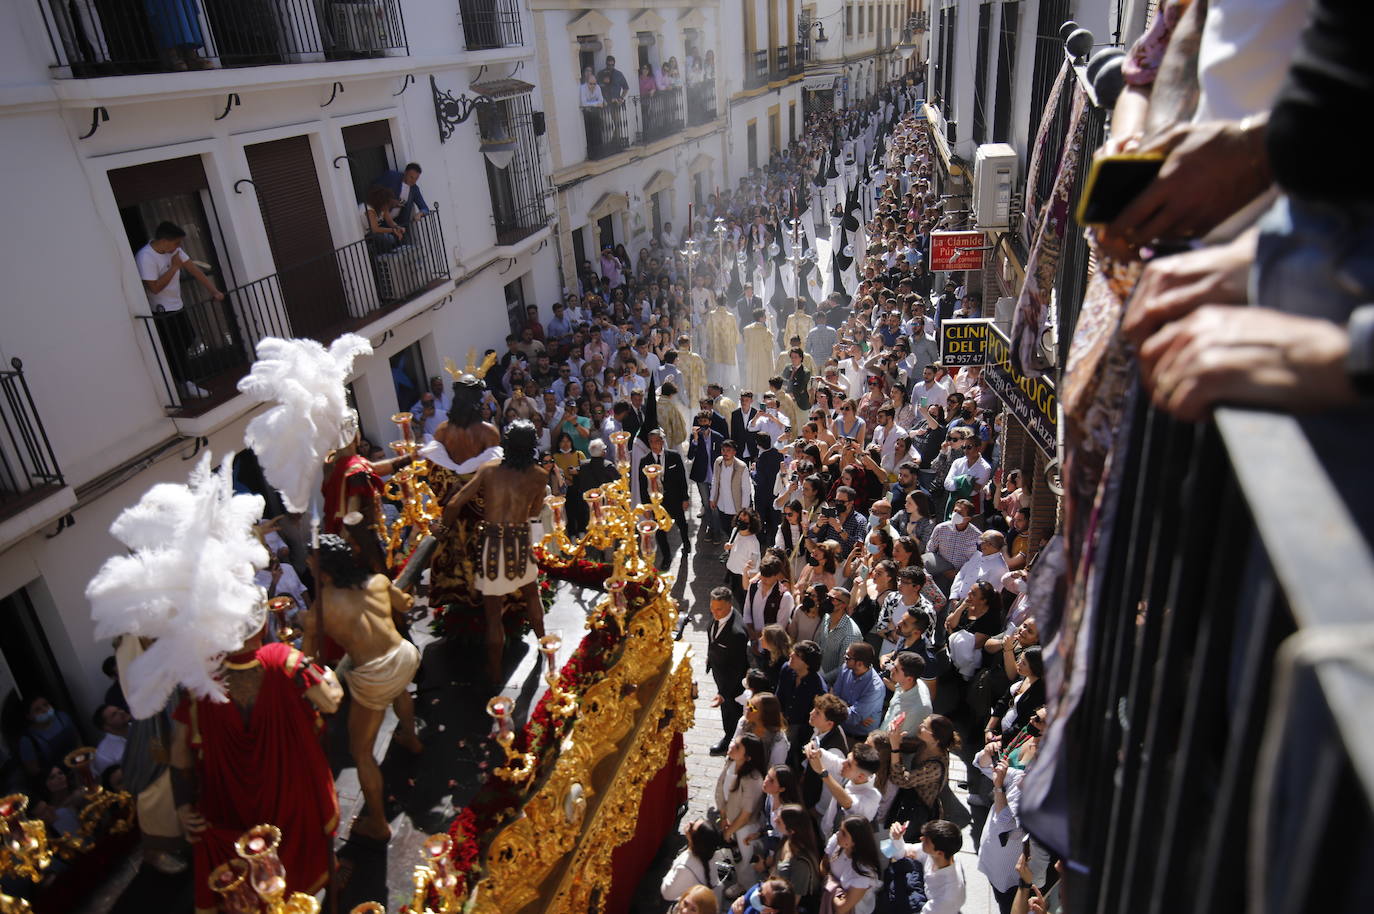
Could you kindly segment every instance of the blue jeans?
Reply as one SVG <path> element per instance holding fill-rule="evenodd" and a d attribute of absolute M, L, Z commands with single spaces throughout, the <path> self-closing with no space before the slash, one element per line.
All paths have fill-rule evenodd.
<path fill-rule="evenodd" d="M 1284 312 L 1322 318 L 1343 324 L 1355 308 L 1374 299 L 1374 204 L 1336 204 L 1281 196 L 1260 220 L 1260 234 L 1250 278 L 1250 299 L 1254 304 Z"/>

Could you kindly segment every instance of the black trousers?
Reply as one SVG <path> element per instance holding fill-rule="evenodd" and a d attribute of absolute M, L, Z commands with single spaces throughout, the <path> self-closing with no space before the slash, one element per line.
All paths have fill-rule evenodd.
<path fill-rule="evenodd" d="M 178 387 L 183 383 L 190 380 L 187 354 L 194 342 L 195 332 L 192 324 L 184 309 L 175 311 L 165 311 L 158 314 L 155 324 L 172 379 L 173 386 Z"/>
<path fill-rule="evenodd" d="M 674 524 L 674 529 L 681 535 L 682 549 L 684 553 L 691 553 L 691 532 L 684 512 L 680 505 L 664 505 Z M 669 537 L 667 532 L 661 530 L 656 533 L 656 541 L 660 565 L 666 568 L 668 564 Z"/>
<path fill-rule="evenodd" d="M 721 707 L 721 714 L 725 737 L 728 738 L 732 737 L 743 713 L 743 706 L 736 700 L 740 693 L 730 694 L 721 693 L 723 699 Z"/>

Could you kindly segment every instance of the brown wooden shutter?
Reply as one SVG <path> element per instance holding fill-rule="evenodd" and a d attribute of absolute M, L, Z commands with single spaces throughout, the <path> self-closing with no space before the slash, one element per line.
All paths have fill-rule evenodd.
<path fill-rule="evenodd" d="M 122 208 L 151 200 L 209 189 L 201 158 L 197 156 L 188 156 L 175 159 L 111 170 L 108 177 L 118 206 Z"/>
<path fill-rule="evenodd" d="M 277 271 L 281 276 L 280 286 L 294 335 L 311 337 L 326 343 L 332 341 L 335 329 L 347 319 L 342 285 L 334 256 L 332 239 L 309 138 L 300 136 L 248 146 L 245 151 Z"/>

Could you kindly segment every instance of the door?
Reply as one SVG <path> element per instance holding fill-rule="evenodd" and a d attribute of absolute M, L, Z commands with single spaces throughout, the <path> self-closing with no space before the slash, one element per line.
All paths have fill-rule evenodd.
<path fill-rule="evenodd" d="M 652 194 L 650 198 L 652 229 L 652 238 L 660 238 L 663 230 L 663 212 L 661 196 L 661 192 Z"/>
<path fill-rule="evenodd" d="M 580 276 L 587 258 L 584 236 L 584 228 L 580 227 L 572 231 L 572 238 L 573 254 L 575 262 L 575 268 L 579 276 Z"/>
<path fill-rule="evenodd" d="M 327 345 L 336 337 L 348 319 L 346 303 L 309 138 L 302 136 L 247 146 L 245 151 L 278 276 L 279 305 L 285 309 L 293 336 L 313 338 Z"/>
<path fill-rule="evenodd" d="M 598 251 L 609 245 L 614 246 L 616 242 L 614 234 L 614 220 L 612 215 L 608 215 L 601 218 L 597 223 L 599 240 Z M 599 264 L 594 262 L 593 267 L 599 271 Z"/>

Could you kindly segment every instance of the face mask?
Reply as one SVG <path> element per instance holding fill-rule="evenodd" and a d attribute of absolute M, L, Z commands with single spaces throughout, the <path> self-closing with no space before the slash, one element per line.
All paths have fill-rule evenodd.
<path fill-rule="evenodd" d="M 956 526 L 967 522 L 967 518 L 961 514 L 957 512 L 951 515 L 951 522 L 955 524 Z"/>
<path fill-rule="evenodd" d="M 749 522 L 741 520 L 736 522 L 736 528 L 743 531 L 748 530 L 749 526 Z"/>
<path fill-rule="evenodd" d="M 880 552 L 880 545 L 870 542 L 865 544 L 866 551 L 870 554 L 876 554 Z"/>
<path fill-rule="evenodd" d="M 806 555 L 806 563 L 811 566 L 816 567 L 820 565 L 819 560 L 815 556 L 811 555 Z"/>
<path fill-rule="evenodd" d="M 56 715 L 55 711 L 50 708 L 47 711 L 35 716 L 35 722 L 41 724 L 46 724 L 50 723 L 55 719 Z"/>
<path fill-rule="evenodd" d="M 867 525 L 870 529 L 876 527 L 881 527 L 886 525 L 886 521 L 875 514 L 871 513 L 867 516 Z"/>

